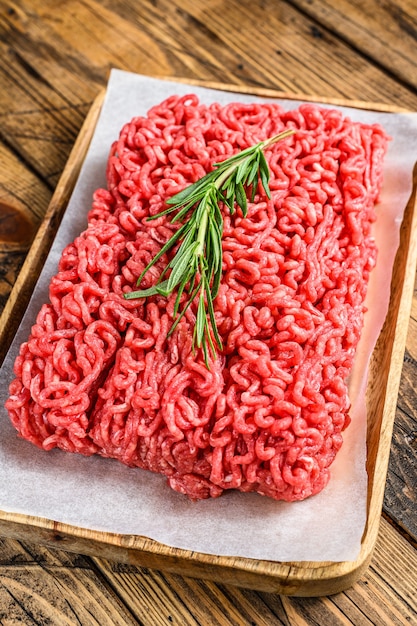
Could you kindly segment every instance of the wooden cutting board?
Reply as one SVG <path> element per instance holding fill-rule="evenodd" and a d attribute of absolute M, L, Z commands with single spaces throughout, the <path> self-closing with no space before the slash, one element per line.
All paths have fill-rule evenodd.
<path fill-rule="evenodd" d="M 170 547 L 141 536 L 114 534 L 91 530 L 12 512 L 0 512 L 0 534 L 17 539 L 37 542 L 70 551 L 182 574 L 286 595 L 309 596 L 329 595 L 346 589 L 358 579 L 370 561 L 378 532 L 387 471 L 391 440 L 413 291 L 417 254 L 416 172 L 414 174 L 414 190 L 406 209 L 401 229 L 401 237 L 393 272 L 389 312 L 372 356 L 367 391 L 368 426 L 367 441 L 368 500 L 367 521 L 358 558 L 352 562 L 277 562 L 209 555 Z M 43 265 L 75 184 L 95 128 L 104 97 L 102 92 L 93 104 L 78 137 L 40 227 L 36 235 L 0 320 L 0 361 L 2 361 L 26 307 L 39 273 Z M 380 111 L 400 111 L 396 108 L 374 104 L 318 98 L 314 101 Z M 251 93 L 262 96 L 302 100 L 313 100 L 298 94 L 289 94 L 271 90 L 253 89 Z M 13 234 L 23 218 L 19 211 L 10 211 L 7 228 Z M 250 93 L 233 86 L 196 82 L 200 86 Z M 0 229 L 0 246 L 13 244 Z M 13 218 L 16 222 L 13 230 Z"/>

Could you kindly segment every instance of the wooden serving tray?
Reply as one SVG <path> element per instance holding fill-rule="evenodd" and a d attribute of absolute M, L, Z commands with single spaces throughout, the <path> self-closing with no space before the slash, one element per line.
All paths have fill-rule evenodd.
<path fill-rule="evenodd" d="M 384 493 L 391 440 L 413 291 L 417 258 L 416 172 L 414 172 L 413 194 L 408 203 L 401 228 L 399 248 L 395 260 L 392 279 L 389 311 L 372 356 L 366 397 L 368 417 L 367 442 L 368 497 L 367 510 L 367 521 L 358 558 L 354 561 L 338 562 L 283 562 L 215 556 L 170 547 L 141 536 L 115 534 L 85 529 L 51 520 L 15 513 L 0 512 L 0 534 L 20 540 L 35 542 L 70 551 L 132 564 L 285 595 L 304 596 L 322 596 L 340 592 L 352 585 L 361 575 L 369 563 L 377 537 Z M 81 130 L 43 220 L 0 320 L 0 362 L 2 361 L 13 336 L 16 331 L 71 194 L 91 140 L 105 94 L 101 93 L 94 102 Z M 247 89 L 210 83 L 195 82 L 200 86 L 243 92 L 262 96 L 311 101 L 312 97 L 279 92 L 268 89 Z M 316 102 L 374 110 L 398 112 L 397 108 L 368 103 L 314 98 Z"/>

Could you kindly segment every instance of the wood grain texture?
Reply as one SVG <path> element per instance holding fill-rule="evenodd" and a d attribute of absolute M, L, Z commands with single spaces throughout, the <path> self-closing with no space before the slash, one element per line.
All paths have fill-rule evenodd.
<path fill-rule="evenodd" d="M 42 183 L 35 174 L 29 171 L 15 153 L 5 145 L 0 142 L 0 311 L 3 310 L 31 244 L 44 215 L 46 207 L 50 201 L 51 193 L 47 186 Z M 3 116 L 0 112 L 0 134 Z"/>
<path fill-rule="evenodd" d="M 406 350 L 402 372 L 397 410 L 391 447 L 390 469 L 388 473 L 385 491 L 384 512 L 394 518 L 399 525 L 417 542 L 417 465 L 416 461 L 417 453 L 417 418 L 416 413 L 417 401 L 416 378 L 417 360 L 412 356 L 417 346 L 417 319 L 412 315 L 408 332 L 407 345 L 411 347 Z M 414 296 L 414 306 L 417 301 Z"/>
<path fill-rule="evenodd" d="M 137 623 L 129 611 L 97 572 L 89 560 L 84 557 L 40 547 L 34 549 L 29 546 L 13 541 L 0 540 L 0 624 L 7 626 L 18 624 L 30 625 L 53 624 L 61 626 L 72 626 L 77 623 L 86 626 L 132 626 Z"/>
<path fill-rule="evenodd" d="M 237 589 L 229 585 L 194 579 L 94 558 L 97 567 L 112 586 L 118 589 L 122 598 L 133 614 L 144 626 L 163 625 L 169 622 L 187 625 L 204 624 L 204 616 L 210 615 L 210 624 L 253 624 L 257 626 L 278 624 L 293 625 L 347 626 L 396 625 L 412 624 L 417 617 L 417 603 L 415 593 L 415 582 L 417 574 L 417 564 L 414 551 L 404 539 L 398 536 L 388 523 L 383 520 L 379 540 L 376 545 L 375 556 L 382 565 L 383 577 L 371 564 L 357 585 L 346 591 L 332 596 L 326 600 L 314 598 L 293 598 L 247 589 Z M 157 606 L 153 603 L 157 597 L 166 599 Z M 398 571 L 402 571 L 402 577 L 398 578 Z"/>
<path fill-rule="evenodd" d="M 302 11 L 317 23 L 317 37 L 324 37 L 327 31 L 337 35 L 352 47 L 368 58 L 372 59 L 374 64 L 385 70 L 388 75 L 395 75 L 396 79 L 413 89 L 417 88 L 417 75 L 415 65 L 415 51 L 417 40 L 417 6 L 414 0 L 401 0 L 400 2 L 391 0 L 368 0 L 364 2 L 360 0 L 340 0 L 336 3 L 329 0 L 291 0 L 292 5 Z"/>
<path fill-rule="evenodd" d="M 253 625 L 257 626 L 281 624 L 286 625 L 357 626 L 413 624 L 417 616 L 415 581 L 417 574 L 416 551 L 383 519 L 380 534 L 371 565 L 358 583 L 346 591 L 327 598 L 289 598 L 272 593 L 262 592 L 180 576 L 98 558 L 91 559 L 78 555 L 10 540 L 0 542 L 0 622 L 6 626 L 10 624 L 65 624 L 139 624 L 143 626 L 219 624 Z M 107 620 L 103 617 L 102 606 L 107 613 Z M 33 596 L 28 603 L 28 593 Z M 65 621 L 68 617 L 74 621 Z"/>
<path fill-rule="evenodd" d="M 405 353 L 399 392 L 397 412 L 395 422 L 391 450 L 390 464 L 385 491 L 384 510 L 385 514 L 395 520 L 414 542 L 417 543 L 417 417 L 416 412 L 417 402 L 416 387 L 417 365 L 417 282 L 416 280 L 409 322 Z"/>
<path fill-rule="evenodd" d="M 28 253 L 5 306 L 0 319 L 0 363 L 3 359 L 16 329 L 16 320 L 21 318 L 27 306 L 35 284 L 42 268 L 59 225 L 76 181 L 92 136 L 92 132 L 98 117 L 104 95 L 104 90 L 96 98 L 88 114 L 71 152 L 64 170 L 59 181 Z"/>

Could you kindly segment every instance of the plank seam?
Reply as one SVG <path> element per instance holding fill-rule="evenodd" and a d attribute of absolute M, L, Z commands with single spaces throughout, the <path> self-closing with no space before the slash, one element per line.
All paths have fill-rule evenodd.
<path fill-rule="evenodd" d="M 389 68 L 389 67 L 358 46 L 341 31 L 337 30 L 332 30 L 327 26 L 319 21 L 314 15 L 304 8 L 300 8 L 296 0 L 284 0 L 285 3 L 297 10 L 300 14 L 312 21 L 316 27 L 334 37 L 335 37 L 349 47 L 353 51 L 380 70 L 388 77 L 394 80 L 400 85 L 408 90 L 413 94 L 417 94 L 417 88 L 406 79 L 400 76 Z"/>

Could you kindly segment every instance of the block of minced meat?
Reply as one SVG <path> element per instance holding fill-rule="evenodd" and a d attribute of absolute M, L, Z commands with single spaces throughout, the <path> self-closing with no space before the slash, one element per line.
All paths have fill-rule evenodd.
<path fill-rule="evenodd" d="M 63 251 L 57 273 L 50 282 L 50 293 L 16 359 L 7 407 L 12 423 L 22 437 L 47 450 L 55 448 L 86 455 L 97 454 L 164 475 L 170 487 L 194 499 L 220 496 L 225 490 L 256 492 L 278 500 L 295 501 L 317 494 L 328 483 L 331 465 L 342 444 L 342 434 L 351 419 L 347 381 L 363 325 L 368 278 L 378 256 L 372 232 L 382 180 L 383 161 L 388 139 L 382 127 L 353 122 L 340 111 L 307 103 L 287 112 L 276 103 L 204 104 L 192 93 L 185 97 L 173 96 L 127 123 L 109 152 L 106 189 L 97 189 L 88 214 L 88 227 Z M 222 347 L 208 353 L 208 360 L 192 343 L 198 303 L 193 301 L 172 331 L 176 293 L 127 300 L 124 295 L 136 289 L 138 277 L 179 227 L 169 214 L 148 220 L 165 209 L 168 198 L 200 179 L 219 162 L 288 128 L 295 134 L 264 149 L 270 175 L 270 198 L 261 184 L 247 202 L 247 215 L 222 203 L 222 278 L 212 307 Z M 166 251 L 143 277 L 141 288 L 154 286 L 177 251 Z"/>

